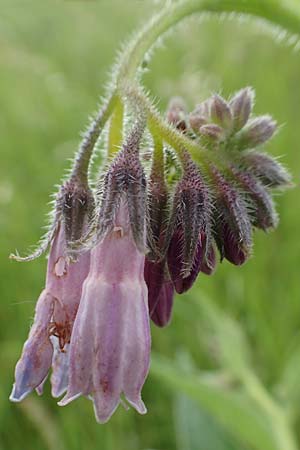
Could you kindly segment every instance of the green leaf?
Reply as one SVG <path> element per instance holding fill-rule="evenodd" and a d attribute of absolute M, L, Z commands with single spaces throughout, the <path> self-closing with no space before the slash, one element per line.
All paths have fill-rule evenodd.
<path fill-rule="evenodd" d="M 185 372 L 165 359 L 155 355 L 152 361 L 152 374 L 156 376 L 174 390 L 178 392 L 184 393 L 196 401 L 203 408 L 208 412 L 213 415 L 222 426 L 237 439 L 242 443 L 249 445 L 254 449 L 259 450 L 273 450 L 277 448 L 267 417 L 263 415 L 260 411 L 256 409 L 252 401 L 244 394 L 225 389 L 201 376 L 194 373 L 189 375 Z"/>
<path fill-rule="evenodd" d="M 217 354 L 222 366 L 229 370 L 233 374 L 239 378 L 242 378 L 245 371 L 249 369 L 250 363 L 250 351 L 246 337 L 238 322 L 225 314 L 215 305 L 203 296 L 201 296 L 201 301 L 196 300 L 197 305 L 201 310 L 205 317 L 205 321 L 211 328 L 213 339 L 215 342 L 217 349 Z"/>
<path fill-rule="evenodd" d="M 281 378 L 276 388 L 277 392 L 286 400 L 289 407 L 293 407 L 298 408 L 300 399 L 299 383 L 300 365 L 300 350 L 298 347 L 291 355 L 286 364 Z"/>
<path fill-rule="evenodd" d="M 226 432 L 222 428 L 210 415 L 193 400 L 186 396 L 179 393 L 174 400 L 174 414 L 177 448 L 179 450 L 241 450 L 241 448 L 233 445 L 232 440 L 228 437 Z"/>

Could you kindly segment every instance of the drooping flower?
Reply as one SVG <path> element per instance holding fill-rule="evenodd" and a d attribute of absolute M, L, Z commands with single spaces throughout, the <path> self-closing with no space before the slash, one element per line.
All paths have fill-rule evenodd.
<path fill-rule="evenodd" d="M 37 302 L 34 320 L 28 339 L 25 343 L 21 357 L 16 366 L 14 387 L 9 400 L 20 401 L 36 388 L 40 395 L 53 360 L 52 389 L 54 396 L 60 395 L 67 386 L 62 381 L 62 374 L 59 374 L 60 368 L 66 358 L 66 350 L 71 337 L 73 325 L 81 297 L 82 284 L 89 271 L 90 256 L 88 252 L 80 256 L 76 262 L 71 262 L 67 254 L 67 244 L 68 236 L 79 238 L 87 218 L 87 211 L 91 206 L 92 198 L 90 192 L 76 183 L 65 183 L 58 197 L 58 208 L 57 220 L 52 238 L 48 263 L 45 288 L 42 292 Z M 68 218 L 72 215 L 74 225 Z M 75 218 L 80 215 L 80 222 Z M 63 208 L 67 209 L 64 215 Z M 67 373 L 63 376 L 67 378 Z"/>
<path fill-rule="evenodd" d="M 70 370 L 67 394 L 59 404 L 64 406 L 81 395 L 90 395 L 93 401 L 97 420 L 102 423 L 107 421 L 120 403 L 123 392 L 127 401 L 142 415 L 147 411 L 141 399 L 141 390 L 149 369 L 150 355 L 150 331 L 147 298 L 147 288 L 144 278 L 144 254 L 139 251 L 133 237 L 127 201 L 123 196 L 113 218 L 112 227 L 91 252 L 91 268 L 83 287 L 82 297 L 73 330 L 70 346 Z"/>

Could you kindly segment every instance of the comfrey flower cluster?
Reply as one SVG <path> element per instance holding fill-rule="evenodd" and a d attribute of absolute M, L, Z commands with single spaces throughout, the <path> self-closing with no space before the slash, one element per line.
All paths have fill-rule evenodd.
<path fill-rule="evenodd" d="M 101 180 L 95 193 L 89 188 L 86 176 L 76 169 L 68 181 L 64 183 L 57 197 L 54 222 L 48 236 L 50 247 L 45 288 L 38 299 L 34 321 L 15 372 L 15 382 L 10 399 L 17 402 L 22 400 L 34 389 L 40 394 L 51 369 L 52 396 L 62 398 L 58 405 L 65 405 L 83 394 L 92 400 L 97 420 L 102 423 L 109 419 L 120 403 L 125 404 L 125 400 L 141 414 L 147 412 L 140 394 L 149 370 L 151 341 L 150 330 L 150 319 L 161 328 L 170 322 L 175 291 L 180 295 L 190 289 L 200 273 L 210 275 L 214 272 L 218 259 L 225 259 L 236 265 L 242 265 L 251 255 L 253 230 L 257 228 L 266 231 L 275 227 L 279 221 L 270 191 L 290 185 L 290 177 L 286 170 L 274 159 L 258 149 L 272 137 L 276 130 L 276 123 L 268 116 L 252 117 L 253 91 L 247 87 L 232 97 L 228 102 L 218 95 L 213 96 L 188 113 L 180 99 L 171 100 L 166 116 L 169 128 L 189 142 L 202 148 L 201 160 L 191 156 L 185 148 L 181 148 L 178 160 L 159 134 L 149 127 L 154 143 L 142 144 L 147 119 L 138 121 L 119 151 L 101 171 Z M 148 159 L 150 145 L 152 158 Z"/>

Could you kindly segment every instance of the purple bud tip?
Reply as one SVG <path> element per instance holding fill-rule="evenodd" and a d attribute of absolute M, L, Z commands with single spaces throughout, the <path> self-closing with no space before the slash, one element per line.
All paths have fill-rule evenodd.
<path fill-rule="evenodd" d="M 249 118 L 252 111 L 254 100 L 254 90 L 249 87 L 241 90 L 234 95 L 229 103 L 231 110 L 233 118 L 233 127 L 234 131 L 238 131 L 243 128 L 246 124 Z"/>
<path fill-rule="evenodd" d="M 148 290 L 148 303 L 150 316 L 155 309 L 163 283 L 164 279 L 165 261 L 157 262 L 150 261 L 146 258 L 145 262 L 144 273 L 144 277 Z"/>
<path fill-rule="evenodd" d="M 165 282 L 162 287 L 158 298 L 157 303 L 155 308 L 150 315 L 151 319 L 157 326 L 161 327 L 165 327 L 170 323 L 171 319 L 172 311 L 174 296 L 174 288 L 171 282 Z"/>
<path fill-rule="evenodd" d="M 87 185 L 76 178 L 71 178 L 62 185 L 57 198 L 57 211 L 60 217 L 61 223 L 64 228 L 66 249 L 71 259 L 76 260 L 76 256 L 74 250 L 78 247 L 78 243 L 83 237 L 86 232 L 88 225 L 94 211 L 94 197 L 92 192 Z M 63 261 L 66 258 L 62 258 Z"/>
<path fill-rule="evenodd" d="M 211 118 L 214 123 L 218 124 L 225 129 L 230 129 L 232 126 L 232 113 L 230 108 L 227 102 L 220 96 L 216 94 L 212 97 L 210 108 L 210 114 Z"/>
<path fill-rule="evenodd" d="M 216 209 L 214 229 L 214 236 L 222 258 L 224 257 L 234 264 L 241 265 L 249 257 L 252 246 L 252 227 L 248 209 L 244 198 L 235 185 L 227 180 L 218 170 L 214 165 L 211 169 L 216 191 Z"/>
<path fill-rule="evenodd" d="M 211 245 L 207 252 L 206 256 L 203 261 L 200 268 L 201 272 L 205 273 L 207 275 L 212 275 L 215 271 L 217 262 L 216 257 L 216 253 L 213 245 Z"/>
<path fill-rule="evenodd" d="M 239 266 L 245 263 L 248 258 L 250 254 L 250 250 L 241 243 L 232 232 L 227 224 L 224 224 L 223 229 L 223 241 L 224 257 L 230 262 L 235 265 Z"/>
<path fill-rule="evenodd" d="M 196 107 L 192 113 L 194 115 L 201 116 L 205 118 L 208 123 L 210 120 L 210 110 L 211 100 L 209 99 L 207 99 L 196 106 Z"/>
<path fill-rule="evenodd" d="M 288 171 L 275 159 L 269 155 L 263 153 L 259 153 L 255 151 L 249 151 L 242 154 L 241 158 L 241 162 L 243 166 L 254 174 L 262 183 L 268 187 L 272 188 L 276 188 L 285 187 L 291 184 L 292 178 Z"/>
<path fill-rule="evenodd" d="M 224 129 L 223 129 L 219 126 L 215 124 L 208 124 L 201 126 L 199 130 L 199 133 L 207 138 L 208 138 L 214 141 L 218 141 L 222 139 L 224 136 Z"/>
<path fill-rule="evenodd" d="M 247 126 L 242 129 L 237 135 L 238 144 L 240 149 L 250 148 L 254 148 L 264 143 L 270 139 L 274 134 L 277 128 L 277 123 L 269 116 L 262 116 L 254 119 L 249 122 Z"/>
<path fill-rule="evenodd" d="M 172 281 L 174 286 L 177 293 L 181 294 L 187 291 L 191 288 L 195 281 L 201 269 L 204 260 L 206 244 L 206 239 L 204 234 L 200 235 L 201 236 L 198 240 L 195 253 L 193 260 L 192 266 L 188 274 L 186 275 L 183 273 L 184 269 L 184 262 L 182 258 L 182 254 L 181 243 L 183 238 L 181 233 L 178 230 L 173 236 L 169 247 L 167 256 L 168 266 Z"/>
<path fill-rule="evenodd" d="M 239 183 L 244 192 L 244 196 L 248 199 L 249 203 L 252 207 L 249 214 L 251 218 L 252 224 L 258 228 L 265 230 L 265 231 L 269 229 L 274 228 L 278 225 L 278 217 L 273 200 L 266 187 L 261 184 L 257 178 L 253 176 L 248 172 L 241 172 L 232 167 L 232 172 L 236 179 Z"/>
<path fill-rule="evenodd" d="M 167 248 L 167 260 L 171 278 L 175 286 L 176 291 L 181 293 L 189 288 L 195 280 L 199 270 L 199 255 L 206 252 L 207 241 L 210 235 L 211 222 L 211 213 L 212 207 L 208 188 L 202 178 L 198 168 L 191 161 L 186 169 L 183 177 L 177 186 L 174 197 L 173 203 L 173 207 L 166 238 Z M 205 249 L 202 249 L 199 254 L 199 242 L 205 242 Z"/>
<path fill-rule="evenodd" d="M 145 231 L 146 207 L 146 179 L 144 171 L 139 158 L 139 142 L 138 138 L 141 138 L 141 134 L 137 131 L 133 129 L 133 133 L 129 137 L 127 142 L 114 160 L 105 176 L 103 187 L 103 192 L 101 202 L 100 212 L 97 218 L 97 242 L 104 238 L 104 236 L 112 230 L 114 218 L 121 201 L 121 197 L 125 196 L 127 203 L 131 228 L 134 239 L 139 250 L 144 253 L 146 252 Z"/>
<path fill-rule="evenodd" d="M 203 125 L 207 124 L 207 119 L 203 116 L 196 112 L 194 112 L 189 115 L 189 122 L 190 126 L 196 134 L 197 133 L 198 133 L 200 129 Z"/>

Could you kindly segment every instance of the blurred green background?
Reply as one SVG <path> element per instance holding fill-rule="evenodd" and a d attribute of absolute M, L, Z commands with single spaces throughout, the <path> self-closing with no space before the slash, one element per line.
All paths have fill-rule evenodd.
<path fill-rule="evenodd" d="M 153 366 L 142 394 L 149 411 L 145 417 L 120 408 L 107 425 L 96 425 L 90 401 L 82 398 L 64 408 L 59 408 L 46 387 L 43 399 L 33 394 L 21 404 L 10 404 L 8 398 L 13 380 L 14 368 L 32 320 L 35 302 L 43 285 L 46 262 L 44 258 L 23 265 L 8 260 L 9 253 L 17 248 L 22 253 L 39 240 L 49 207 L 48 203 L 53 187 L 62 178 L 77 147 L 89 116 L 96 108 L 118 48 L 163 3 L 161 1 L 103 1 L 27 2 L 22 5 L 2 2 L 0 16 L 0 174 L 0 213 L 1 293 L 0 320 L 0 450 L 7 450 L 82 450 L 220 450 L 273 449 L 264 436 L 275 434 L 283 412 L 289 419 L 289 425 L 300 443 L 300 298 L 299 290 L 300 220 L 299 202 L 300 140 L 299 114 L 300 102 L 300 54 L 257 22 L 209 18 L 202 21 L 194 18 L 177 28 L 156 52 L 144 80 L 163 110 L 171 95 L 183 95 L 191 108 L 215 90 L 226 95 L 247 85 L 253 86 L 257 94 L 255 113 L 271 113 L 283 127 L 267 149 L 291 169 L 296 186 L 277 199 L 281 219 L 279 228 L 271 234 L 257 233 L 255 237 L 255 256 L 243 267 L 237 268 L 224 261 L 213 277 L 200 276 L 191 292 L 176 299 L 172 323 L 166 330 L 153 327 Z M 274 440 L 274 449 L 297 448 L 280 446 L 280 436 Z"/>

